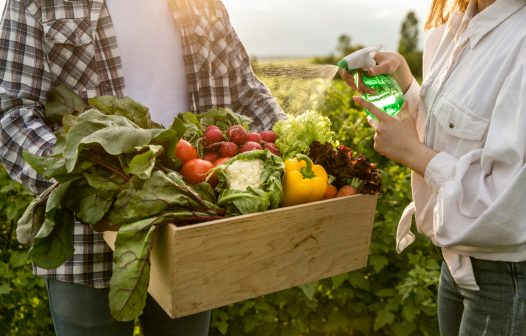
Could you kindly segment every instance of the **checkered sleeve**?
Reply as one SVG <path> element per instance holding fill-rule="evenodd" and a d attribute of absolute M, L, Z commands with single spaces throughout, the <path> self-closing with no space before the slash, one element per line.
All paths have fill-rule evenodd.
<path fill-rule="evenodd" d="M 251 117 L 253 121 L 251 128 L 258 130 L 270 129 L 274 123 L 280 119 L 286 118 L 285 114 L 282 110 L 266 85 L 261 82 L 255 75 L 251 66 L 248 54 L 242 42 L 232 26 L 228 39 L 229 43 L 229 60 L 231 82 L 235 84 L 230 88 L 232 97 L 232 106 L 234 110 L 240 113 Z M 223 15 L 226 19 L 230 27 L 230 20 L 222 2 L 219 2 L 220 9 L 224 12 Z M 219 59 L 222 56 L 218 55 Z"/>
<path fill-rule="evenodd" d="M 52 151 L 56 139 L 52 131 L 43 121 L 43 104 L 46 93 L 50 88 L 52 84 L 51 76 L 46 68 L 45 56 L 43 48 L 43 32 L 41 24 L 30 13 L 25 6 L 25 1 L 8 0 L 3 15 L 0 25 L 0 161 L 13 179 L 21 183 L 35 193 L 39 193 L 49 186 L 50 182 L 35 172 L 24 160 L 22 156 L 24 150 L 39 155 L 46 155 Z"/>

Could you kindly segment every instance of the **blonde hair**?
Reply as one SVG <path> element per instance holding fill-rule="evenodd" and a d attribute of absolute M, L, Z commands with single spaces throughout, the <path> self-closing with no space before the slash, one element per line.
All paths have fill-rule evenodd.
<path fill-rule="evenodd" d="M 441 25 L 445 23 L 449 18 L 452 13 L 457 12 L 465 12 L 469 2 L 469 0 L 454 0 L 450 1 L 446 0 L 433 0 L 428 17 L 426 23 L 424 27 L 426 31 L 427 30 Z"/>

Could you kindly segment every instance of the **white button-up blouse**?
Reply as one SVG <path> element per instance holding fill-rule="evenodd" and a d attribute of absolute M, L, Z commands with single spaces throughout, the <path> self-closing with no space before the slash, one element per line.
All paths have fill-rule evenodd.
<path fill-rule="evenodd" d="M 413 214 L 418 230 L 441 248 L 443 256 L 457 284 L 466 289 L 478 290 L 472 269 L 470 257 L 488 260 L 517 262 L 526 260 L 526 4 L 526 0 L 498 0 L 476 15 L 476 1 L 472 1 L 464 14 L 452 16 L 447 24 L 433 30 L 427 37 L 424 49 L 424 80 L 421 88 L 414 80 L 406 95 L 409 110 L 416 119 L 420 140 L 439 152 L 428 165 L 423 178 L 413 172 L 412 177 L 413 202 L 405 209 L 397 229 L 397 251 L 402 251 L 416 239 L 410 230 Z"/>

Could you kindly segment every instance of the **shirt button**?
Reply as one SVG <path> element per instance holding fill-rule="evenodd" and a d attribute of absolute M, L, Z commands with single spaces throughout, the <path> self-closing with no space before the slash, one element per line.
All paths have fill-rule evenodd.
<path fill-rule="evenodd" d="M 450 122 L 448 126 L 449 126 L 450 129 L 452 129 L 456 126 L 454 124 Z"/>

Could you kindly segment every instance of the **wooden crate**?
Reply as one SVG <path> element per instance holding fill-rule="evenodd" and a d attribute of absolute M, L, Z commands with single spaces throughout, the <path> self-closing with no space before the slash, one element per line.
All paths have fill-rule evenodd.
<path fill-rule="evenodd" d="M 151 260 L 149 292 L 172 318 L 183 316 L 245 300 L 358 269 L 366 266 L 368 256 L 377 197 L 373 195 L 356 195 L 288 207 L 177 228 L 174 224 L 162 226 L 156 234 Z M 110 246 L 114 246 L 116 233 L 106 232 L 104 237 Z"/>

